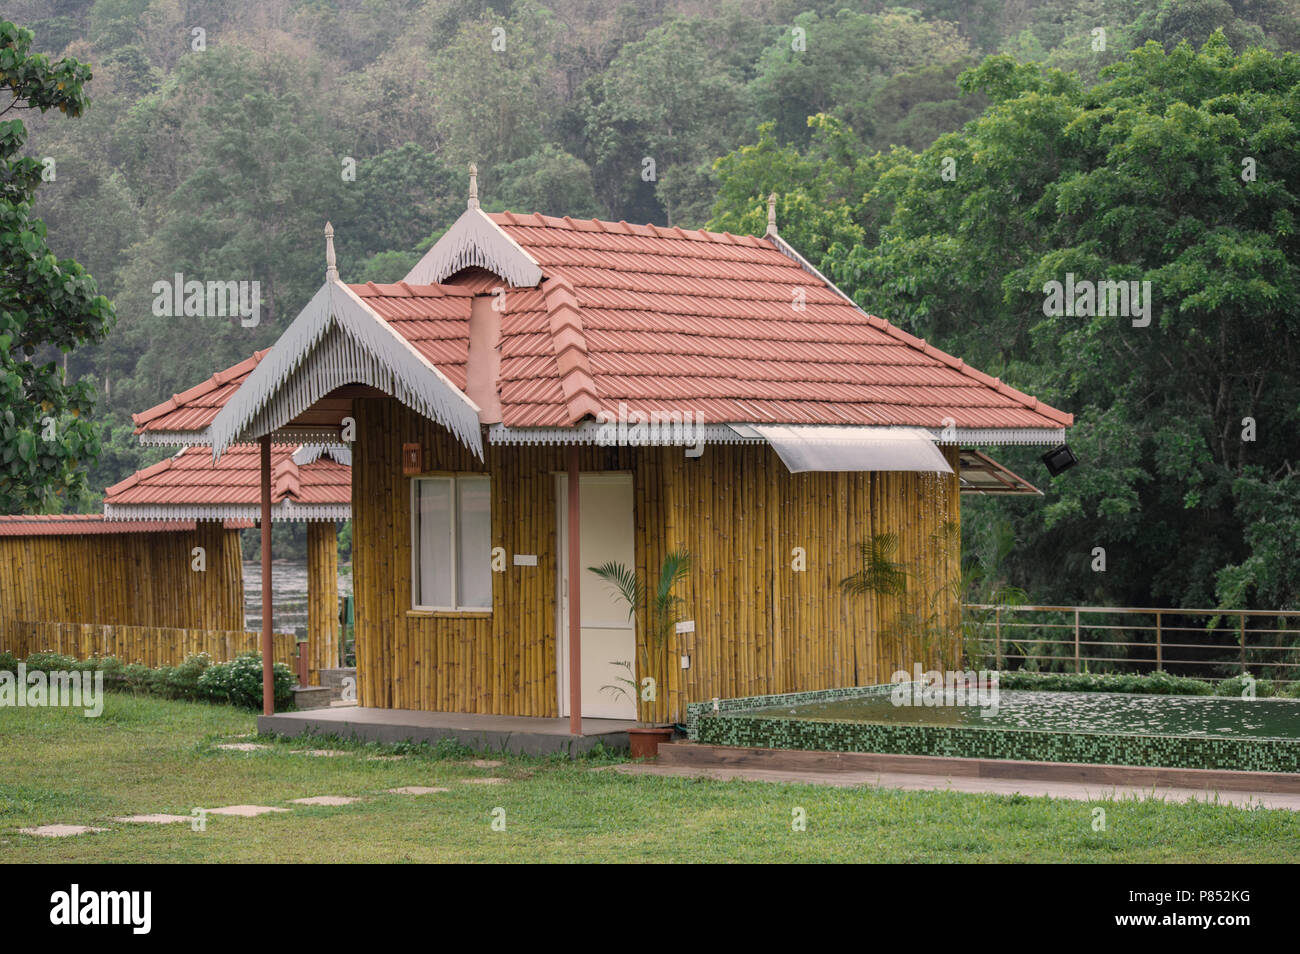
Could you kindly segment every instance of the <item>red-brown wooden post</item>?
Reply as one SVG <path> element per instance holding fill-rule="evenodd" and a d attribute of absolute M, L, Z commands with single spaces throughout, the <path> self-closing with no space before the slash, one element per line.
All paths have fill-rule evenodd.
<path fill-rule="evenodd" d="M 271 438 L 269 434 L 260 438 L 261 452 L 261 562 L 262 619 L 261 645 L 263 664 L 263 715 L 272 715 L 274 711 L 274 689 L 272 619 L 271 520 Z"/>
<path fill-rule="evenodd" d="M 579 447 L 575 444 L 570 447 L 568 470 L 568 529 L 569 609 L 569 657 L 570 731 L 572 735 L 578 736 L 582 734 L 581 704 L 581 630 L 580 580 L 581 576 L 579 466 Z"/>

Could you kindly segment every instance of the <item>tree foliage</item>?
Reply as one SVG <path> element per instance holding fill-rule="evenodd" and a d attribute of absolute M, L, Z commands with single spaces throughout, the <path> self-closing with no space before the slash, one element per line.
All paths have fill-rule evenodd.
<path fill-rule="evenodd" d="M 72 259 L 60 259 L 49 249 L 45 224 L 32 214 L 32 200 L 48 169 L 58 169 L 35 157 L 19 155 L 28 138 L 22 119 L 0 119 L 0 506 L 6 511 L 50 508 L 59 496 L 79 491 L 85 482 L 82 462 L 96 457 L 99 439 L 86 416 L 95 398 L 89 381 L 69 382 L 55 356 L 85 342 L 103 339 L 113 323 L 114 310 L 85 269 Z M 70 57 L 55 61 L 31 50 L 32 32 L 0 20 L 0 87 L 9 98 L 0 115 L 15 110 L 55 110 L 69 117 L 80 116 L 89 104 L 84 87 L 91 77 L 90 68 Z"/>
<path fill-rule="evenodd" d="M 112 336 L 68 326 L 69 395 L 99 392 L 96 427 L 71 397 L 54 411 L 62 434 L 106 449 L 78 503 L 93 509 L 100 491 L 158 455 L 133 443 L 129 417 L 273 342 L 323 279 L 322 224 L 334 222 L 341 272 L 351 281 L 397 281 L 464 208 L 466 163 L 478 163 L 483 207 L 763 232 L 768 192 L 777 191 L 780 234 L 877 312 L 1078 416 L 1071 438 L 1085 462 L 1049 485 L 1047 500 L 974 501 L 965 511 L 970 535 L 1001 527 L 989 578 L 1022 585 L 1037 599 L 1278 604 L 1295 600 L 1294 427 L 1294 174 L 1294 61 L 1262 52 L 1300 49 L 1300 20 L 1292 0 L 917 0 L 900 7 L 891 0 L 664 0 L 648 5 L 565 0 L 260 0 L 255 4 L 162 0 L 11 0 L 6 14 L 34 27 L 33 50 L 95 63 L 94 108 L 75 121 L 29 109 L 26 144 L 5 140 L 6 157 L 30 162 L 57 159 L 59 173 L 37 196 L 50 247 L 89 266 L 122 317 Z M 1042 314 L 1042 282 L 1065 273 L 1152 281 L 1157 297 L 1150 327 Z M 261 322 L 154 315 L 151 287 L 179 272 L 193 280 L 257 280 L 262 290 Z M 0 442 L 35 433 L 35 405 L 25 396 L 4 403 L 16 416 Z M 31 354 L 35 378 L 53 383 L 61 342 L 45 339 Z M 1040 473 L 1032 448 L 1001 453 L 1026 476 Z M 1089 554 L 1106 546 L 1109 571 L 1091 573 Z M 1242 443 L 1240 421 L 1254 412 L 1258 440 Z M 1254 182 L 1239 178 L 1247 155 L 1258 163 Z M 25 488 L 9 507 L 40 505 Z"/>
<path fill-rule="evenodd" d="M 977 504 L 972 511 L 1015 514 L 1020 545 L 1009 558 L 1027 588 L 1046 599 L 1139 605 L 1292 604 L 1300 599 L 1300 577 L 1281 539 L 1294 524 L 1296 438 L 1300 436 L 1300 243 L 1295 228 L 1300 192 L 1300 57 L 1253 49 L 1237 55 L 1220 32 L 1197 51 L 1184 42 L 1167 51 L 1153 40 L 1109 68 L 1101 83 L 1088 87 L 1073 75 L 995 55 L 961 76 L 961 85 L 992 101 L 984 115 L 917 154 L 903 148 L 875 157 L 851 148 L 782 149 L 762 138 L 718 163 L 735 177 L 721 189 L 715 222 L 752 215 L 757 189 L 774 188 L 812 206 L 816 232 L 829 234 L 845 203 L 824 184 L 853 181 L 863 189 L 849 216 L 866 241 L 837 241 L 825 250 L 823 269 L 866 308 L 1077 416 L 1069 438 L 1085 464 L 1051 481 L 1047 502 Z M 1079 280 L 1151 283 L 1149 326 L 1139 314 L 1045 314 L 1045 292 L 1072 273 Z M 1029 452 L 1008 451 L 1013 470 L 1036 468 Z M 1106 573 L 1091 570 L 1096 546 L 1107 550 Z"/>

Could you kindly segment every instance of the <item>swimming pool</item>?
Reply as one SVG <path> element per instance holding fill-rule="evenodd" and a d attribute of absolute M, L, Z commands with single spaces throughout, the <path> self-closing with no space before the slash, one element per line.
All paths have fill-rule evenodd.
<path fill-rule="evenodd" d="M 1300 773 L 1300 701 L 1290 700 L 1010 690 L 998 692 L 995 707 L 940 705 L 895 705 L 890 693 L 897 688 L 889 685 L 725 700 L 690 705 L 688 730 L 696 741 L 718 745 L 1045 761 Z"/>

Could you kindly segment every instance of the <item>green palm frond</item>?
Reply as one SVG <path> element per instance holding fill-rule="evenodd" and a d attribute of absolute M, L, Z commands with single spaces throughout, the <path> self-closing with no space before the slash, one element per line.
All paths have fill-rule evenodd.
<path fill-rule="evenodd" d="M 676 584 L 688 576 L 690 569 L 690 557 L 687 551 L 673 551 L 667 554 L 661 567 L 661 571 L 656 593 L 656 608 L 662 612 L 667 612 L 675 602 L 680 602 L 680 598 L 673 596 L 672 591 Z"/>
<path fill-rule="evenodd" d="M 615 587 L 621 598 L 629 605 L 629 621 L 633 618 L 637 610 L 645 602 L 645 591 L 643 583 L 639 580 L 633 570 L 615 561 L 610 561 L 598 567 L 589 567 L 588 570 Z"/>
<path fill-rule="evenodd" d="M 863 568 L 856 573 L 843 579 L 840 585 L 847 593 L 901 596 L 906 592 L 908 575 L 904 564 L 894 559 L 898 548 L 898 536 L 893 531 L 874 535 L 869 540 L 859 544 L 858 548 L 863 561 Z"/>
<path fill-rule="evenodd" d="M 647 671 L 660 672 L 663 667 L 663 655 L 679 617 L 679 607 L 686 604 L 684 600 L 673 593 L 673 589 L 690 574 L 690 556 L 685 550 L 667 553 L 662 565 L 652 600 L 643 581 L 638 578 L 634 569 L 613 560 L 599 567 L 589 567 L 590 571 L 615 588 L 620 598 L 629 606 L 629 620 L 643 607 L 646 612 L 645 627 L 646 643 L 640 649 L 643 667 Z"/>

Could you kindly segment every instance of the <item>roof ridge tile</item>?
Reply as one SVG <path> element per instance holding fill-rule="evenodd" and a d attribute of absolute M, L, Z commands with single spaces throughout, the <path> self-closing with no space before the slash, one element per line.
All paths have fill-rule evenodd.
<path fill-rule="evenodd" d="M 597 388 L 592 374 L 580 307 L 574 290 L 570 282 L 562 276 L 553 276 L 544 281 L 542 290 L 549 315 L 551 336 L 562 389 L 565 397 L 568 421 L 572 424 L 600 410 Z"/>

